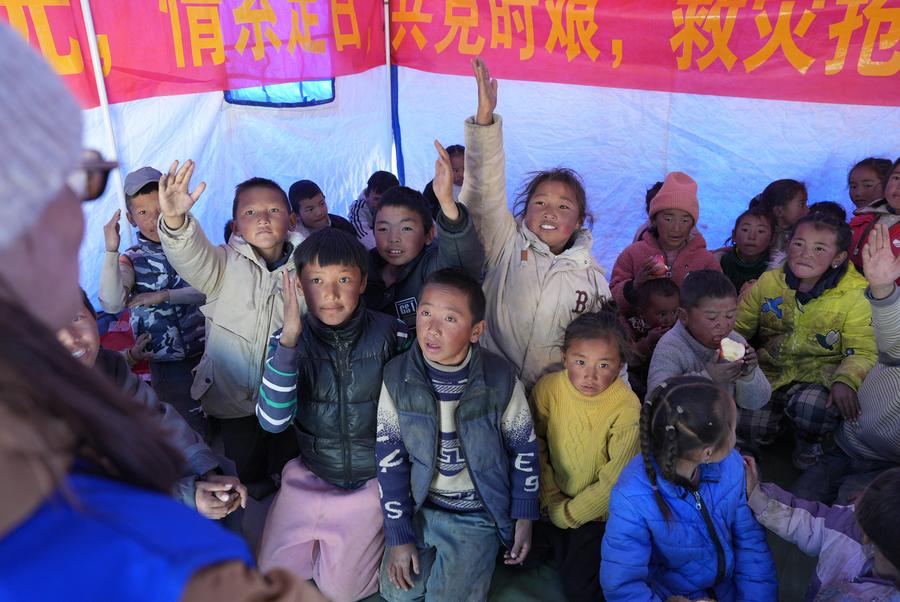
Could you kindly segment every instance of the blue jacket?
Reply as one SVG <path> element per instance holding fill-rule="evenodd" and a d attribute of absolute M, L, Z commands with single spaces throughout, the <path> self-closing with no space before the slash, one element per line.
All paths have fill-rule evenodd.
<path fill-rule="evenodd" d="M 718 602 L 772 602 L 778 599 L 776 573 L 764 530 L 755 520 L 747 504 L 743 463 L 737 452 L 733 452 L 721 462 L 700 466 L 700 483 L 698 491 L 713 523 L 724 553 L 724 577 L 717 586 L 718 554 L 693 493 L 660 477 L 657 484 L 672 513 L 667 523 L 658 507 L 641 455 L 634 458 L 624 470 L 612 492 L 609 517 L 603 542 L 600 580 L 607 602 L 666 601 L 670 596 L 680 595 L 692 599 L 709 599 L 708 588 L 714 587 Z"/>
<path fill-rule="evenodd" d="M 64 481 L 65 495 L 59 491 L 47 498 L 34 514 L 0 539 L 0 600 L 58 600 L 77 601 L 121 600 L 156 602 L 179 600 L 191 576 L 202 568 L 225 561 L 239 560 L 252 565 L 252 558 L 241 539 L 166 496 L 100 477 L 75 473 Z"/>

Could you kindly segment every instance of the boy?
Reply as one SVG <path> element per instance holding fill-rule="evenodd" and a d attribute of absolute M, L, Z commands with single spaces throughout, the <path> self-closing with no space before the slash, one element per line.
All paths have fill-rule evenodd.
<path fill-rule="evenodd" d="M 275 182 L 260 177 L 247 180 L 236 187 L 232 208 L 234 235 L 227 245 L 215 246 L 208 241 L 195 218 L 188 212 L 206 188 L 203 182 L 191 193 L 188 187 L 195 163 L 188 161 L 179 169 L 177 160 L 160 182 L 159 197 L 161 216 L 159 223 L 160 239 L 166 255 L 179 274 L 208 297 L 204 310 L 208 326 L 206 350 L 197 368 L 191 392 L 209 416 L 215 418 L 223 441 L 225 455 L 235 462 L 238 474 L 255 498 L 264 497 L 276 489 L 272 475 L 279 475 L 285 463 L 297 455 L 297 443 L 291 430 L 273 436 L 260 429 L 255 414 L 256 395 L 261 378 L 269 334 L 282 326 L 282 272 L 293 272 L 294 266 L 289 260 L 294 248 L 301 240 L 300 235 L 291 231 L 294 221 L 286 194 Z"/>
<path fill-rule="evenodd" d="M 679 321 L 659 341 L 651 359 L 648 380 L 648 394 L 669 377 L 696 374 L 709 378 L 718 384 L 735 399 L 738 407 L 753 410 L 758 409 L 767 403 L 771 394 L 771 386 L 759 366 L 756 353 L 743 337 L 734 331 L 737 309 L 737 294 L 733 284 L 722 272 L 715 270 L 699 270 L 690 273 L 682 283 L 680 294 Z M 719 358 L 723 339 L 729 339 L 745 346 L 743 358 L 731 362 Z"/>
<path fill-rule="evenodd" d="M 357 600 L 377 591 L 377 573 L 383 547 L 382 523 L 375 476 L 375 418 L 384 364 L 407 346 L 406 328 L 400 321 L 367 309 L 358 301 L 366 283 L 366 249 L 351 235 L 330 227 L 315 232 L 298 247 L 294 259 L 299 280 L 294 284 L 285 274 L 285 327 L 273 337 L 256 407 L 260 425 L 269 432 L 282 432 L 296 422 L 301 455 L 287 464 L 283 473 L 282 486 L 269 513 L 263 534 L 258 561 L 261 567 L 284 566 L 305 579 L 314 579 L 322 593 L 332 600 Z M 301 320 L 296 295 L 304 295 L 309 311 Z"/>
<path fill-rule="evenodd" d="M 351 204 L 348 214 L 348 218 L 354 229 L 358 240 L 368 249 L 375 248 L 374 219 L 376 210 L 383 194 L 392 188 L 399 185 L 399 180 L 391 173 L 384 171 L 376 171 L 369 179 L 366 187 L 360 197 Z"/>
<path fill-rule="evenodd" d="M 376 248 L 369 251 L 369 266 L 370 280 L 364 296 L 367 307 L 395 316 L 407 324 L 414 337 L 417 311 L 417 299 L 428 275 L 442 268 L 460 268 L 474 278 L 479 278 L 484 260 L 484 251 L 467 209 L 454 201 L 451 163 L 444 149 L 436 144 L 439 153 L 434 180 L 434 189 L 440 201 L 441 211 L 437 219 L 437 242 L 433 244 L 436 234 L 429 210 L 422 194 L 410 188 L 399 186 L 390 190 L 382 197 L 375 215 L 375 232 Z"/>
<path fill-rule="evenodd" d="M 531 546 L 531 521 L 539 519 L 537 444 L 524 390 L 511 363 L 477 345 L 484 328 L 485 297 L 477 281 L 458 270 L 446 269 L 431 274 L 422 292 L 417 317 L 418 341 L 409 352 L 389 362 L 384 371 L 384 382 L 378 408 L 378 437 L 376 445 L 386 546 L 381 572 L 381 595 L 388 600 L 481 600 L 486 599 L 500 542 L 506 547 L 505 564 L 522 564 Z"/>
<path fill-rule="evenodd" d="M 679 304 L 679 288 L 670 278 L 658 278 L 647 281 L 636 290 L 636 301 L 637 315 L 628 318 L 622 317 L 622 323 L 632 343 L 632 356 L 628 366 L 629 381 L 632 389 L 641 400 L 647 394 L 647 383 L 650 360 L 660 338 L 670 330 L 677 320 L 677 311 Z"/>
<path fill-rule="evenodd" d="M 168 261 L 160 241 L 157 225 L 160 210 L 158 189 L 161 172 L 151 167 L 143 167 L 126 175 L 124 184 L 128 222 L 139 230 L 137 243 L 120 255 L 118 251 L 120 242 L 118 209 L 104 228 L 106 250 L 100 281 L 99 299 L 104 311 L 113 314 L 119 313 L 127 306 L 130 310 L 130 323 L 135 339 L 146 333 L 150 334 L 150 342 L 146 349 L 149 354 L 151 382 L 160 398 L 175 407 L 194 429 L 201 433 L 205 430 L 204 421 L 191 397 L 192 372 L 203 353 L 205 336 L 204 319 L 198 308 L 206 301 L 203 294 L 187 284 Z"/>
<path fill-rule="evenodd" d="M 290 186 L 288 194 L 292 212 L 297 220 L 296 230 L 306 235 L 310 233 L 326 227 L 335 227 L 355 236 L 355 230 L 348 220 L 340 216 L 329 213 L 324 194 L 316 183 L 309 180 L 299 180 Z"/>

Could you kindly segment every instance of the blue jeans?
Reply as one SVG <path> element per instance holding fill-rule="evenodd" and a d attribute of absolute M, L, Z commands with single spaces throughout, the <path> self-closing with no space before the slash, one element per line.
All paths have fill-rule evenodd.
<path fill-rule="evenodd" d="M 380 595 L 390 602 L 407 602 L 423 600 L 441 602 L 485 600 L 490 587 L 500 543 L 495 524 L 486 512 L 456 513 L 424 507 L 413 518 L 416 535 L 416 546 L 419 559 L 420 575 L 413 574 L 414 586 L 408 592 L 398 588 L 390 581 L 387 571 L 389 548 L 385 550 L 380 576 Z"/>
<path fill-rule="evenodd" d="M 797 497 L 826 504 L 846 505 L 882 472 L 896 466 L 886 461 L 860 460 L 851 457 L 838 447 L 823 455 L 815 465 L 805 471 L 789 489 Z"/>

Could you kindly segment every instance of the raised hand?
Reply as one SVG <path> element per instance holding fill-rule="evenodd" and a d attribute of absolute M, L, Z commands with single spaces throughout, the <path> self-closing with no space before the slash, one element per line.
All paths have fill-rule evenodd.
<path fill-rule="evenodd" d="M 174 229 L 180 228 L 184 223 L 186 214 L 199 199 L 206 187 L 205 182 L 201 182 L 194 191 L 189 191 L 190 181 L 195 165 L 192 160 L 188 160 L 179 168 L 179 163 L 176 159 L 171 166 L 168 172 L 161 177 L 159 183 L 159 197 L 160 209 L 167 227 Z"/>
<path fill-rule="evenodd" d="M 877 299 L 887 298 L 894 290 L 895 282 L 900 276 L 900 256 L 895 257 L 892 248 L 891 236 L 888 227 L 882 224 L 878 224 L 874 227 L 862 252 L 865 276 L 870 285 L 871 294 Z"/>
<path fill-rule="evenodd" d="M 456 221 L 459 217 L 459 210 L 453 196 L 453 179 L 452 168 L 449 155 L 439 141 L 435 140 L 434 145 L 438 152 L 438 157 L 435 163 L 435 174 L 433 182 L 433 189 L 437 197 L 443 214 L 451 221 Z"/>
<path fill-rule="evenodd" d="M 475 119 L 476 124 L 481 125 L 491 125 L 493 122 L 493 114 L 496 108 L 497 102 L 497 98 L 498 84 L 497 80 L 491 78 L 490 73 L 485 63 L 479 56 L 472 60 L 472 64 L 478 88 L 478 106 Z"/>
<path fill-rule="evenodd" d="M 120 224 L 121 210 L 116 210 L 111 219 L 105 224 L 103 228 L 106 252 L 118 252 L 121 239 L 120 238 Z"/>
<path fill-rule="evenodd" d="M 282 274 L 283 295 L 284 303 L 283 311 L 284 319 L 280 343 L 282 346 L 292 348 L 296 346 L 298 340 L 302 330 L 302 323 L 299 306 L 298 298 L 303 296 L 302 290 L 296 277 L 293 276 L 285 269 Z"/>

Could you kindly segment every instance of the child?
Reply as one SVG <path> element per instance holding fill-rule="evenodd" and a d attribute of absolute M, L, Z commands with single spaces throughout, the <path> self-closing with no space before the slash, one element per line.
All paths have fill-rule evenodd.
<path fill-rule="evenodd" d="M 452 192 L 452 172 L 449 156 L 439 144 L 435 143 L 439 156 L 435 167 L 434 190 L 440 200 L 441 210 L 437 220 L 438 237 L 423 195 L 408 187 L 396 186 L 383 195 L 375 215 L 375 232 L 376 248 L 369 252 L 369 280 L 364 297 L 367 307 L 396 317 L 405 323 L 414 337 L 417 308 L 417 299 L 428 275 L 440 269 L 451 267 L 462 269 L 476 279 L 480 276 L 484 252 L 467 210 L 455 202 Z"/>
<path fill-rule="evenodd" d="M 651 226 L 640 241 L 632 244 L 619 255 L 614 266 L 611 282 L 612 291 L 621 312 L 628 314 L 634 313 L 635 290 L 648 280 L 659 277 L 669 277 L 679 286 L 689 272 L 701 269 L 719 269 L 719 261 L 707 250 L 704 238 L 691 234 L 699 215 L 699 207 L 696 182 L 688 175 L 680 172 L 672 172 L 667 175 L 663 185 L 651 202 L 650 213 Z"/>
<path fill-rule="evenodd" d="M 850 245 L 852 261 L 858 269 L 862 270 L 862 252 L 867 242 L 870 233 L 876 224 L 882 224 L 888 227 L 892 240 L 892 245 L 895 255 L 900 254 L 900 218 L 897 213 L 900 203 L 900 157 L 894 163 L 890 172 L 884 183 L 884 197 L 867 206 L 857 209 L 850 223 L 853 234 L 853 238 Z"/>
<path fill-rule="evenodd" d="M 486 600 L 500 542 L 506 548 L 505 564 L 521 564 L 527 557 L 531 542 L 531 521 L 539 518 L 537 448 L 528 404 L 512 364 L 478 346 L 478 339 L 484 331 L 485 297 L 477 281 L 457 270 L 448 269 L 432 273 L 423 289 L 417 317 L 418 345 L 386 365 L 378 413 L 378 437 L 376 443 L 386 546 L 381 572 L 381 596 L 388 600 Z"/>
<path fill-rule="evenodd" d="M 299 180 L 290 186 L 288 194 L 292 212 L 297 222 L 295 229 L 306 236 L 312 232 L 327 227 L 335 227 L 355 236 L 355 230 L 348 220 L 340 216 L 329 213 L 324 194 L 316 183 L 309 180 Z"/>
<path fill-rule="evenodd" d="M 406 345 L 407 337 L 403 323 L 365 308 L 359 298 L 366 285 L 366 250 L 354 237 L 338 229 L 326 228 L 315 232 L 299 246 L 293 257 L 299 277 L 294 284 L 284 272 L 284 329 L 273 334 L 256 410 L 261 427 L 270 432 L 290 432 L 292 423 L 297 425 L 301 455 L 287 464 L 282 475 L 282 486 L 273 503 L 262 536 L 259 557 L 260 567 L 285 567 L 305 579 L 314 579 L 321 592 L 333 600 L 357 600 L 373 594 L 377 588 L 377 572 L 383 548 L 382 521 L 375 477 L 376 413 L 384 364 Z M 309 312 L 301 320 L 297 295 L 305 297 Z"/>
<path fill-rule="evenodd" d="M 850 198 L 856 209 L 861 209 L 870 205 L 879 200 L 884 198 L 884 183 L 892 170 L 892 163 L 889 159 L 869 157 L 855 164 L 848 174 L 848 189 Z"/>
<path fill-rule="evenodd" d="M 196 219 L 188 212 L 206 187 L 202 182 L 192 193 L 188 188 L 195 164 L 189 160 L 179 169 L 177 160 L 159 183 L 160 210 L 159 233 L 167 257 L 179 274 L 207 297 L 204 313 L 208 328 L 205 354 L 197 368 L 191 392 L 194 399 L 199 399 L 205 412 L 216 420 L 223 442 L 225 455 L 235 462 L 238 474 L 255 498 L 265 497 L 277 487 L 272 476 L 279 474 L 285 463 L 297 456 L 297 444 L 292 431 L 271 435 L 260 429 L 255 414 L 256 394 L 262 375 L 269 334 L 282 326 L 282 272 L 293 272 L 294 266 L 289 260 L 301 236 L 293 232 L 294 221 L 286 194 L 274 181 L 255 177 L 237 185 L 232 206 L 234 235 L 226 245 L 215 247 L 206 239 Z"/>
<path fill-rule="evenodd" d="M 756 352 L 741 335 L 734 331 L 738 302 L 734 286 L 723 273 L 712 270 L 701 270 L 689 274 L 682 283 L 678 314 L 679 320 L 671 330 L 661 338 L 651 360 L 647 385 L 649 392 L 671 377 L 692 374 L 698 374 L 711 379 L 725 390 L 735 401 L 738 407 L 753 410 L 759 409 L 769 401 L 772 389 L 759 366 Z M 743 345 L 746 350 L 741 359 L 729 361 L 719 358 L 722 341 L 726 338 Z"/>
<path fill-rule="evenodd" d="M 374 216 L 382 195 L 388 190 L 399 185 L 399 181 L 393 174 L 383 171 L 376 171 L 369 179 L 365 188 L 359 198 L 352 203 L 349 210 L 348 218 L 354 229 L 357 237 L 368 250 L 376 246 L 374 234 Z"/>
<path fill-rule="evenodd" d="M 721 270 L 733 284 L 740 297 L 746 292 L 767 269 L 770 258 L 769 250 L 773 237 L 773 216 L 757 207 L 745 211 L 737 218 L 731 237 L 732 247 L 724 252 L 719 258 Z"/>
<path fill-rule="evenodd" d="M 448 146 L 445 150 L 450 161 L 452 171 L 453 181 L 452 195 L 454 199 L 458 199 L 464 181 L 465 161 L 465 147 L 461 145 L 456 144 Z M 434 182 L 433 180 L 426 185 L 422 193 L 428 203 L 433 219 L 437 220 L 440 210 L 440 202 L 434 190 Z"/>
<path fill-rule="evenodd" d="M 607 601 L 664 600 L 676 599 L 732 601 L 741 600 L 768 601 L 778 600 L 775 567 L 761 526 L 754 520 L 746 502 L 743 461 L 734 449 L 736 412 L 735 403 L 721 388 L 702 376 L 679 376 L 662 383 L 642 406 L 640 422 L 641 455 L 627 464 L 612 492 L 609 517 L 602 546 L 600 581 Z"/>
<path fill-rule="evenodd" d="M 660 338 L 668 332 L 676 323 L 680 295 L 678 286 L 669 278 L 655 278 L 644 283 L 636 292 L 637 306 L 637 315 L 629 317 L 622 316 L 622 321 L 630 342 L 632 352 L 628 364 L 628 371 L 631 388 L 642 401 L 646 395 L 650 361 Z"/>
<path fill-rule="evenodd" d="M 760 523 L 778 536 L 796 545 L 806 554 L 819 557 L 818 562 L 804 599 L 810 601 L 900 601 L 900 531 L 896 517 L 897 501 L 900 497 L 900 467 L 880 474 L 866 489 L 855 506 L 828 506 L 793 497 L 772 483 L 759 483 L 755 462 L 747 458 L 747 486 L 749 506 Z"/>
<path fill-rule="evenodd" d="M 596 310 L 611 294 L 602 270 L 592 256 L 592 235 L 583 225 L 589 218 L 585 191 L 579 176 L 568 168 L 540 172 L 526 186 L 517 203 L 517 216 L 510 213 L 507 203 L 501 116 L 493 114 L 497 103 L 497 81 L 492 79 L 483 61 L 476 58 L 473 62 L 479 93 L 478 112 L 465 122 L 466 156 L 466 177 L 459 200 L 467 207 L 486 253 L 484 288 L 488 300 L 486 329 L 483 339 L 484 348 L 501 355 L 514 364 L 527 391 L 544 373 L 561 368 L 561 355 L 558 345 L 569 322 L 580 314 Z"/>
<path fill-rule="evenodd" d="M 747 339 L 758 340 L 759 363 L 771 384 L 773 392 L 770 402 L 757 411 L 742 410 L 738 426 L 741 439 L 752 446 L 767 445 L 780 433 L 783 416 L 792 421 L 797 441 L 792 461 L 798 468 L 807 469 L 822 455 L 821 438 L 836 429 L 841 417 L 854 420 L 858 411 L 857 390 L 876 359 L 875 341 L 871 323 L 871 309 L 864 297 L 865 281 L 849 263 L 846 249 L 850 239 L 850 227 L 827 214 L 815 213 L 800 219 L 795 226 L 784 267 L 764 273 L 740 303 L 737 315 L 736 330 Z"/>
<path fill-rule="evenodd" d="M 807 202 L 808 197 L 805 185 L 798 181 L 791 179 L 781 179 L 771 183 L 758 195 L 751 200 L 750 209 L 757 208 L 774 216 L 774 229 L 771 250 L 773 258 L 785 251 L 793 228 L 797 221 L 808 213 Z"/>
<path fill-rule="evenodd" d="M 569 601 L 602 600 L 597 574 L 610 493 L 622 469 L 640 450 L 638 425 L 641 402 L 620 378 L 620 369 L 625 360 L 626 340 L 613 309 L 605 308 L 599 312 L 582 314 L 570 323 L 566 330 L 562 349 L 565 370 L 545 375 L 532 390 L 531 399 L 540 454 L 541 478 L 540 505 L 550 520 L 535 523 L 533 554 L 549 547 L 562 578 L 563 589 Z"/>
<path fill-rule="evenodd" d="M 223 518 L 238 508 L 245 506 L 247 491 L 236 478 L 222 474 L 216 456 L 203 440 L 169 404 L 160 401 L 153 389 L 133 373 L 128 367 L 122 354 L 101 347 L 96 312 L 86 295 L 82 290 L 82 307 L 77 311 L 70 324 L 57 332 L 57 338 L 62 346 L 77 360 L 86 367 L 104 374 L 129 398 L 151 409 L 163 429 L 169 433 L 170 443 L 184 454 L 189 470 L 187 475 L 178 482 L 176 494 L 184 504 L 195 509 L 203 516 L 213 519 Z"/>
<path fill-rule="evenodd" d="M 205 296 L 182 279 L 165 255 L 157 228 L 160 209 L 158 188 L 162 173 L 151 167 L 143 167 L 126 175 L 124 186 L 128 221 L 139 230 L 137 243 L 120 255 L 118 251 L 120 242 L 119 227 L 120 211 L 116 211 L 104 228 L 106 248 L 100 282 L 99 298 L 104 311 L 115 314 L 129 307 L 131 328 L 136 339 L 145 333 L 151 334 L 148 349 L 152 354 L 150 360 L 151 381 L 159 397 L 173 406 L 196 431 L 203 433 L 205 429 L 203 418 L 195 408 L 197 404 L 191 397 L 192 372 L 202 356 L 205 337 L 204 318 L 198 307 L 205 303 Z"/>

